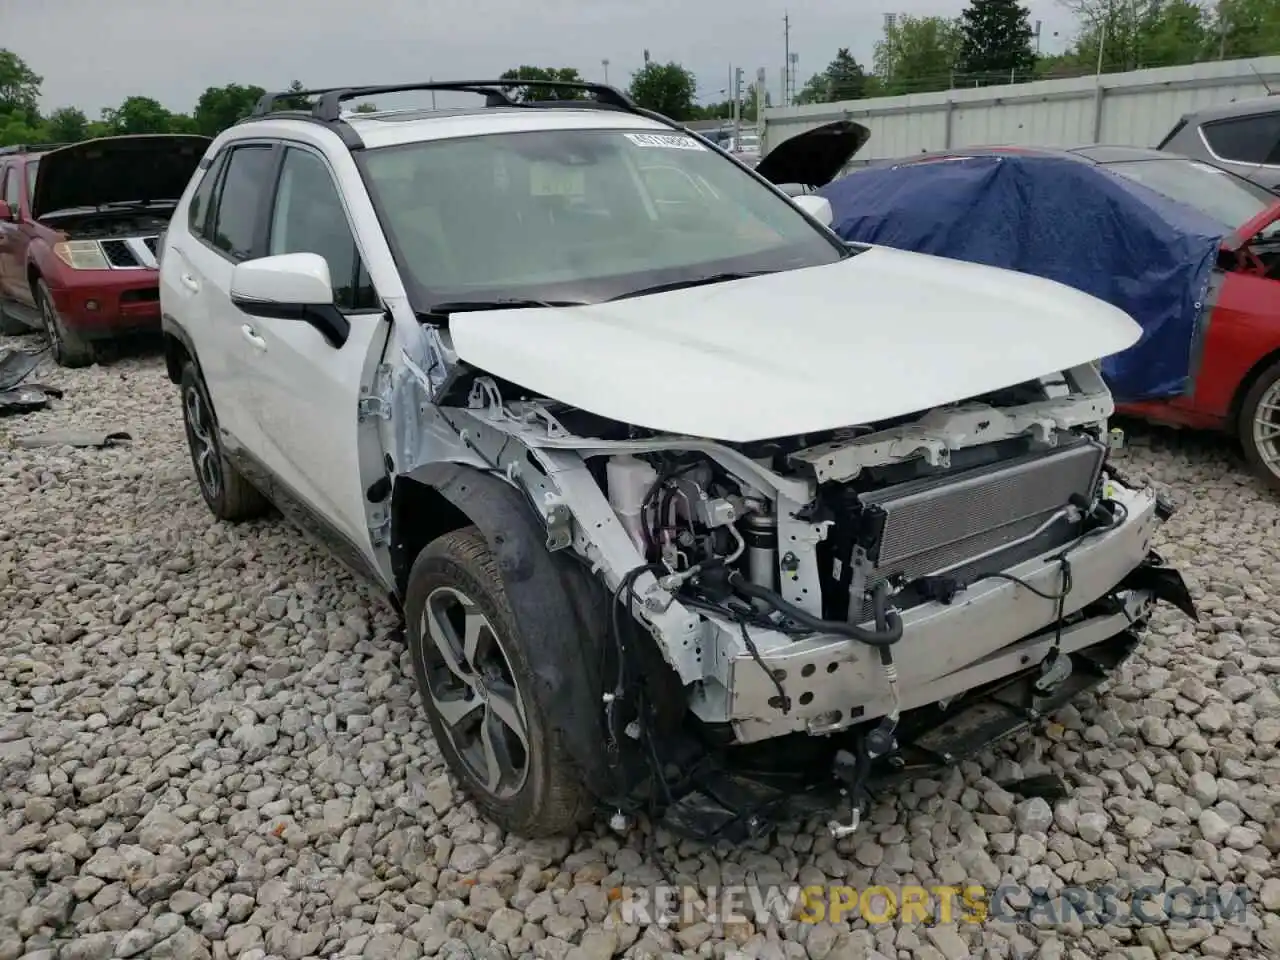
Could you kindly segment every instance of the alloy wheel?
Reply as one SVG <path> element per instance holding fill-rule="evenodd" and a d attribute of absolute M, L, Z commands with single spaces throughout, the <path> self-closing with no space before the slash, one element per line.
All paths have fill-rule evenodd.
<path fill-rule="evenodd" d="M 199 481 L 208 497 L 216 500 L 222 488 L 221 470 L 218 452 L 213 437 L 213 424 L 207 406 L 198 390 L 189 387 L 185 395 L 184 404 L 189 441 Z"/>
<path fill-rule="evenodd" d="M 1276 380 L 1259 400 L 1255 409 L 1252 428 L 1254 445 L 1265 467 L 1274 474 L 1280 475 L 1280 380 Z"/>
<path fill-rule="evenodd" d="M 456 588 L 439 586 L 427 598 L 419 625 L 428 693 L 454 750 L 480 785 L 492 796 L 508 799 L 524 787 L 529 768 L 528 725 L 523 701 L 498 633 L 478 605 Z"/>

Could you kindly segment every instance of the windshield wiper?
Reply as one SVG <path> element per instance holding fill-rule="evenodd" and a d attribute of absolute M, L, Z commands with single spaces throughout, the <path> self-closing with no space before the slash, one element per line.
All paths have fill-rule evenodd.
<path fill-rule="evenodd" d="M 509 309 L 534 308 L 559 308 L 585 305 L 584 301 L 566 300 L 548 300 L 521 298 L 511 298 L 507 299 L 483 300 L 470 301 L 466 300 L 441 302 L 434 304 L 419 312 L 429 315 L 442 315 L 454 313 Z"/>
<path fill-rule="evenodd" d="M 702 286 L 766 275 L 778 271 L 766 270 L 756 271 L 726 272 L 690 279 L 669 282 L 636 289 L 609 299 L 620 300 L 634 297 Z"/>

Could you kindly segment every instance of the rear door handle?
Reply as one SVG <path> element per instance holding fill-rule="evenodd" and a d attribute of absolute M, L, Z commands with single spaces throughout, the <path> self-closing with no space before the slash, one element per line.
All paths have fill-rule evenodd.
<path fill-rule="evenodd" d="M 182 273 L 180 276 L 181 283 L 188 289 L 193 292 L 199 292 L 200 288 L 200 283 L 195 277 L 188 273 Z"/>
<path fill-rule="evenodd" d="M 248 324 L 243 324 L 241 327 L 242 336 L 253 346 L 259 350 L 266 350 L 267 346 L 266 340 L 257 334 L 253 327 Z"/>

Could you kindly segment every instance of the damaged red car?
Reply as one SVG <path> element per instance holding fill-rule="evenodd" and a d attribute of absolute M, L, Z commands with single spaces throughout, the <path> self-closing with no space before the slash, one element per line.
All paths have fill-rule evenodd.
<path fill-rule="evenodd" d="M 157 255 L 159 237 L 211 140 L 197 135 L 135 135 L 95 139 L 69 145 L 54 144 L 10 147 L 0 150 L 0 333 L 45 332 L 55 359 L 61 366 L 78 367 L 92 363 L 102 343 L 127 334 L 160 331 Z"/>

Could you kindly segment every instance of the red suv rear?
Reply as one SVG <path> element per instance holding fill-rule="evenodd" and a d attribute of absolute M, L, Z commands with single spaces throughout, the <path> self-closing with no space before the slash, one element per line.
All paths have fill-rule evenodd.
<path fill-rule="evenodd" d="M 82 366 L 93 362 L 96 342 L 123 334 L 160 330 L 157 258 L 158 239 L 211 140 L 195 135 L 139 135 L 97 139 L 69 145 L 38 145 L 0 149 L 0 332 L 17 333 L 32 328 L 46 332 L 56 360 L 63 366 Z"/>

